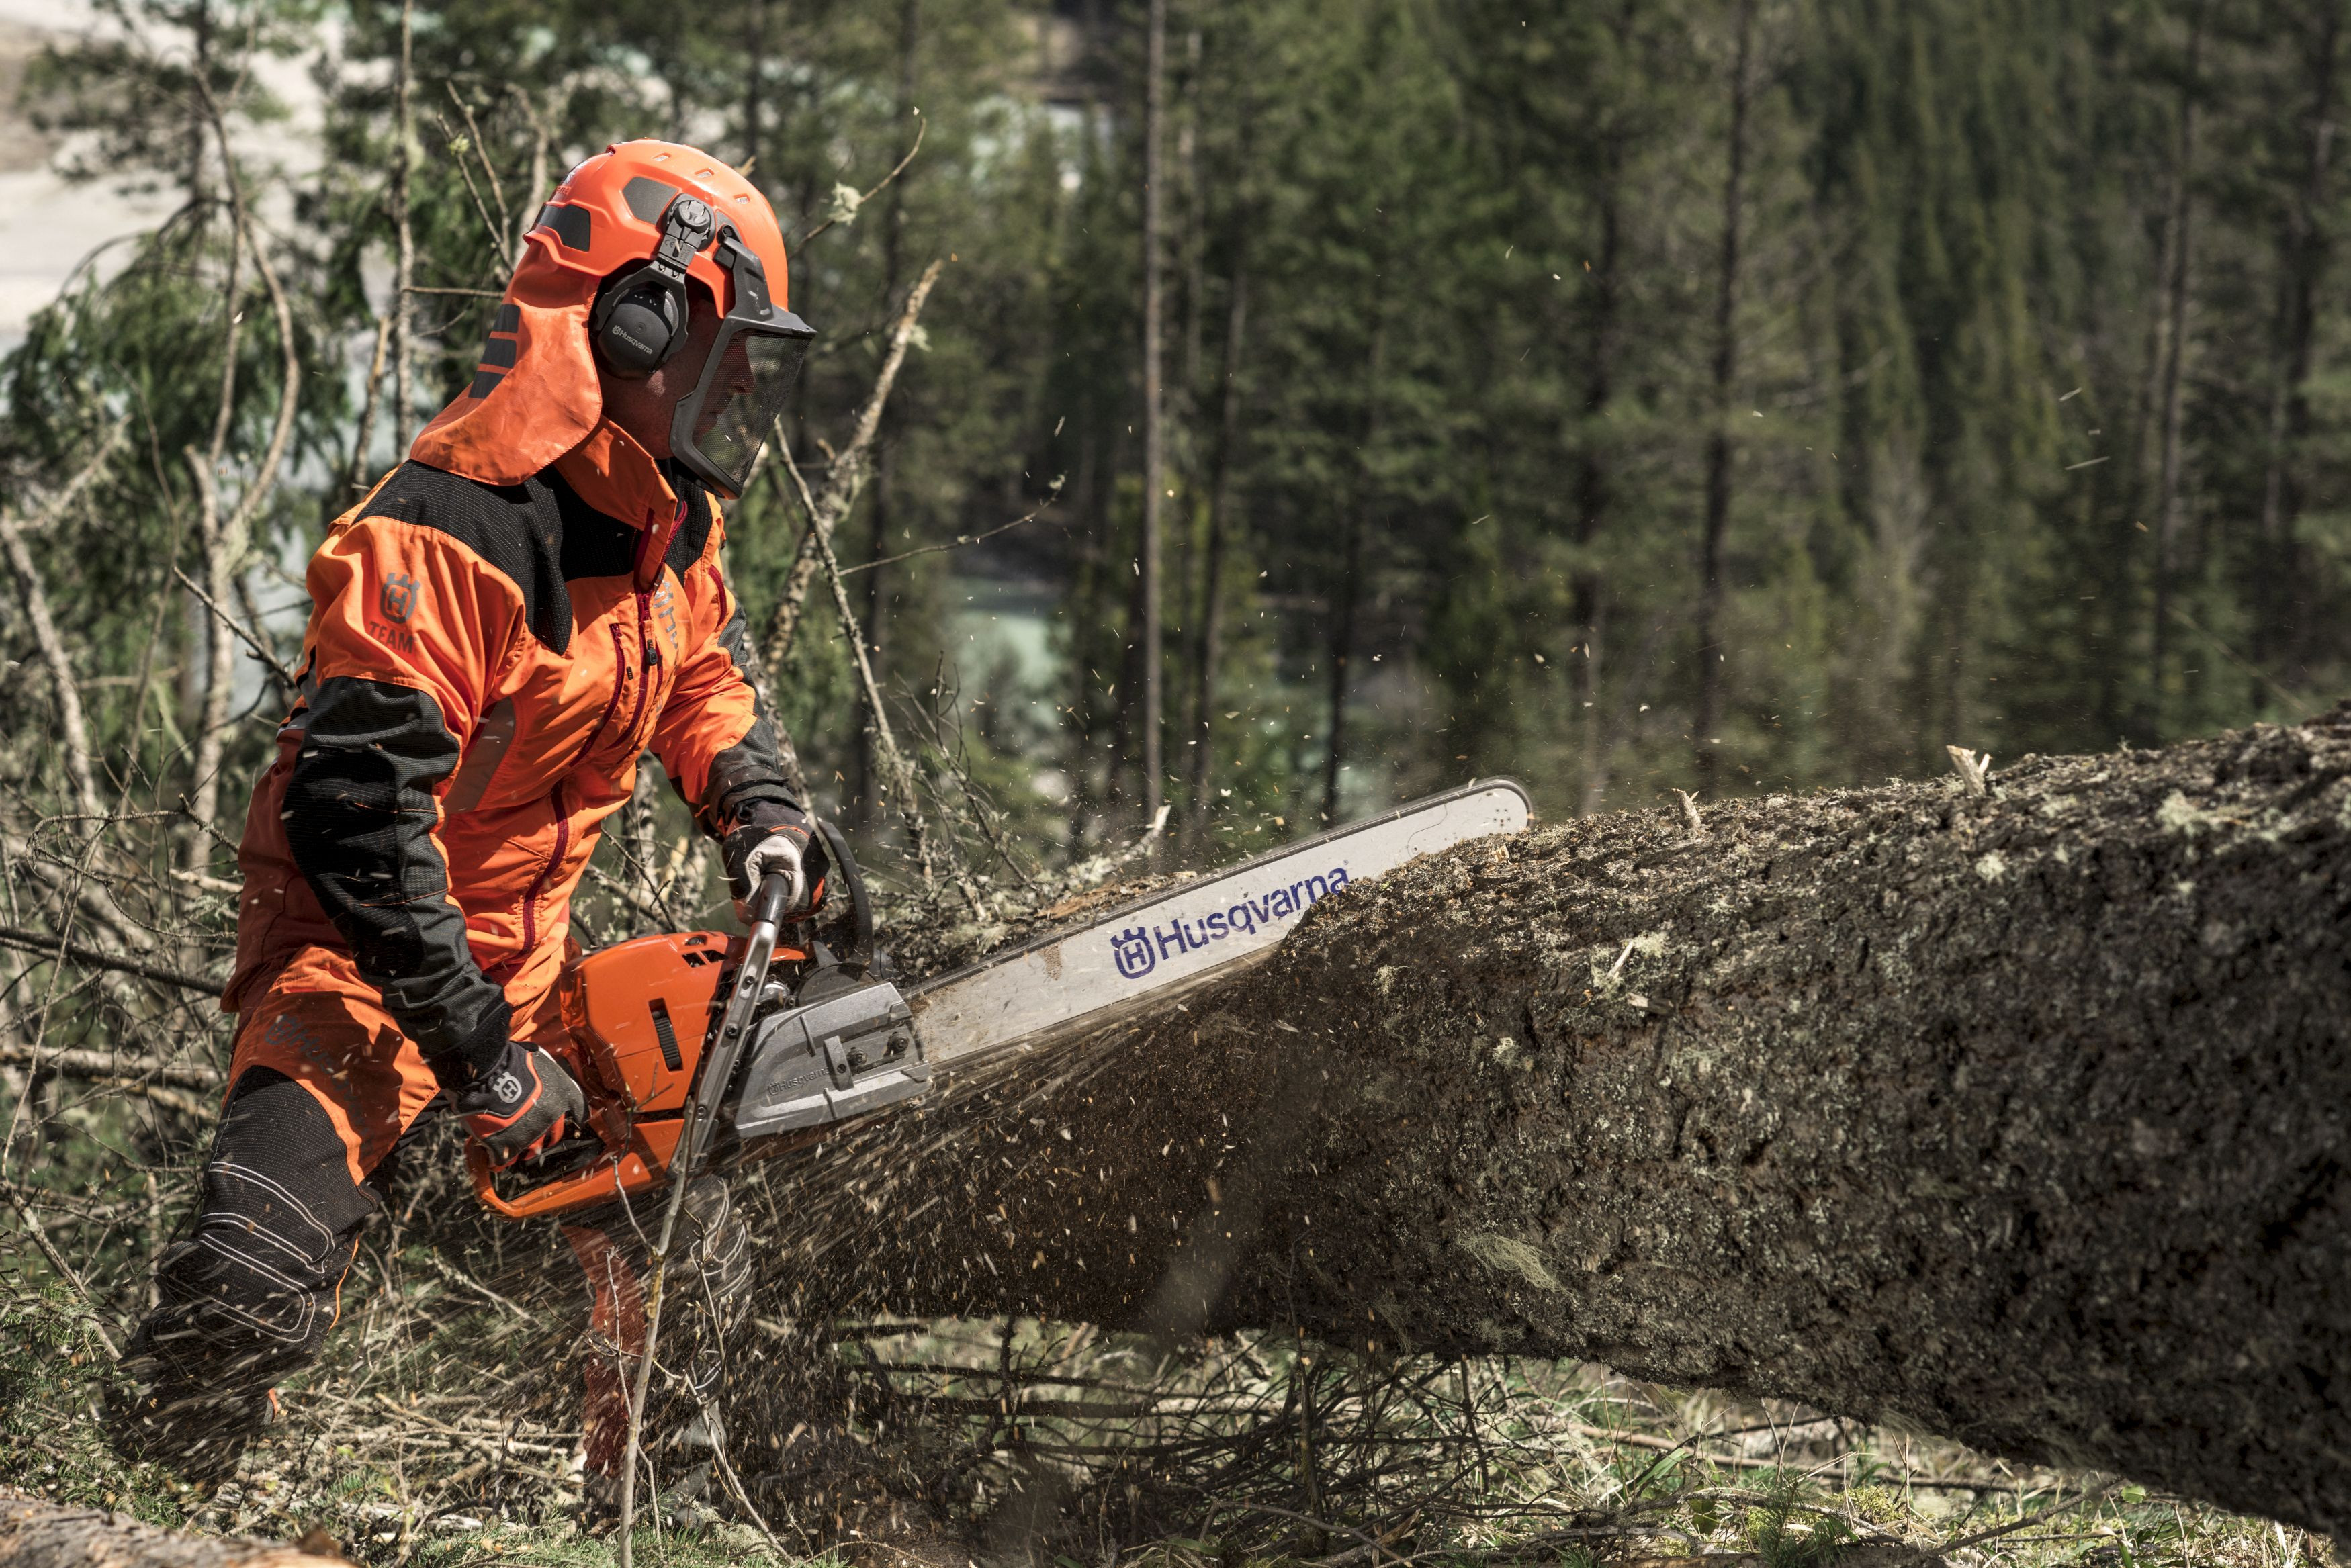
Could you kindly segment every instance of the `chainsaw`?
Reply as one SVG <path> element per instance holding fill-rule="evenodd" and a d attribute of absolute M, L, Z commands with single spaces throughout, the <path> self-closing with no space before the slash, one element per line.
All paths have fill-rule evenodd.
<path fill-rule="evenodd" d="M 496 1213 L 519 1220 L 572 1213 L 658 1189 L 672 1178 L 791 1152 L 919 1099 L 944 1068 L 962 1070 L 1162 1008 L 1193 987 L 1265 954 L 1321 898 L 1472 838 L 1522 830 L 1531 817 L 1528 795 L 1514 781 L 1488 779 L 1282 846 L 1214 874 L 1188 880 L 948 975 L 902 988 L 875 948 L 872 905 L 849 845 L 831 824 L 819 822 L 837 886 L 818 888 L 810 912 L 787 919 L 788 882 L 771 877 L 752 902 L 747 935 L 705 931 L 643 936 L 571 961 L 558 984 L 561 1018 L 570 1039 L 551 1045 L 574 1070 L 588 1104 L 587 1127 L 538 1157 L 498 1171 L 477 1143 L 467 1149 L 475 1193 Z"/>

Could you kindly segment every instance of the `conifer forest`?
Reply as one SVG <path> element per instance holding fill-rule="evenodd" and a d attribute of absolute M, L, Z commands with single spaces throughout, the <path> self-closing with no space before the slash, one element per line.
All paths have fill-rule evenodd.
<path fill-rule="evenodd" d="M 0 1564 L 197 1562 L 192 1531 L 376 1564 L 824 1563 L 828 1568 L 1404 1568 L 1722 1559 L 1721 1568 L 2299 1568 L 2351 1542 L 2351 1094 L 2337 1049 L 2351 859 L 2351 0 L 7 0 L 0 5 Z M 1519 780 L 1539 826 L 1329 898 L 1260 968 L 737 1179 L 757 1255 L 753 1307 L 726 1333 L 725 1394 L 645 1350 L 618 1521 L 583 1478 L 582 1372 L 617 1356 L 552 1226 L 503 1223 L 474 1204 L 454 1123 L 422 1127 L 342 1285 L 335 1338 L 232 1478 L 193 1481 L 108 1447 L 113 1365 L 190 1210 L 227 1085 L 246 805 L 302 684 L 307 560 L 475 373 L 540 203 L 582 160 L 633 137 L 689 142 L 733 164 L 772 202 L 813 348 L 750 485 L 725 512 L 726 568 L 794 789 L 857 846 L 900 971 L 921 981 L 1217 868 L 1478 778 Z M 569 916 L 578 947 L 735 924 L 722 858 L 651 764 L 599 844 Z"/>

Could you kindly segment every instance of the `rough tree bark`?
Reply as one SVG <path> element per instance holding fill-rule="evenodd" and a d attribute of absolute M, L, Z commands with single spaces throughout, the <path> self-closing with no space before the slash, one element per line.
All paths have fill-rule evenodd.
<path fill-rule="evenodd" d="M 2343 1044 L 2351 888 L 2351 704 L 2323 720 L 2154 752 L 2017 763 L 1975 798 L 1956 780 L 1725 805 L 1694 835 L 1678 807 L 1590 818 L 1471 846 L 1320 904 L 1269 961 L 1148 1020 L 1046 1054 L 768 1173 L 771 1288 L 797 1312 L 1030 1313 L 1169 1333 L 1271 1324 L 1375 1353 L 1497 1353 L 1596 1359 L 1641 1376 L 1791 1398 L 1863 1419 L 1905 1418 L 1998 1454 L 2098 1467 L 2351 1537 L 2351 1054 Z"/>
<path fill-rule="evenodd" d="M 164 1531 L 106 1511 L 46 1502 L 0 1488 L 0 1568 L 319 1568 L 340 1561 L 340 1557 L 314 1555 L 297 1547 Z"/>

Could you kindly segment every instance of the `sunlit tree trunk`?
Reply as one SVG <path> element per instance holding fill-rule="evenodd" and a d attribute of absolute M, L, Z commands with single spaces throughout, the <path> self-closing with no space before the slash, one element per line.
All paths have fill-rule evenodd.
<path fill-rule="evenodd" d="M 2276 326 L 2276 361 L 2269 417 L 2254 613 L 2252 622 L 2253 656 L 2263 662 L 2304 646 L 2306 634 L 2293 608 L 2294 563 L 2299 556 L 2293 532 L 2303 504 L 2298 454 L 2311 425 L 2307 389 L 2317 328 L 2318 289 L 2329 258 L 2329 237 L 2324 227 L 2338 85 L 2343 16 L 2342 0 L 2319 0 L 2303 44 L 2310 93 L 2302 182 L 2289 209 L 2281 242 Z"/>
<path fill-rule="evenodd" d="M 2204 0 L 2198 0 L 2191 12 L 2186 64 L 2179 91 L 2177 150 L 2172 176 L 2168 229 L 2170 237 L 2164 301 L 2166 347 L 2162 376 L 2154 601 L 2148 698 L 2155 733 L 2159 738 L 2166 731 L 2168 663 L 2182 509 L 2183 421 L 2183 374 L 2193 247 L 2192 182 L 2197 136 L 2200 67 L 2207 7 Z"/>
<path fill-rule="evenodd" d="M 877 564 L 892 552 L 890 531 L 897 520 L 893 478 L 894 452 L 888 424 L 874 449 L 867 570 L 864 574 L 864 629 L 875 676 L 886 691 L 890 635 L 886 568 Z M 896 118 L 900 130 L 895 161 L 903 161 L 911 150 L 918 79 L 922 0 L 900 0 Z M 888 187 L 883 219 L 883 295 L 894 301 L 904 273 L 906 183 L 914 171 L 911 165 Z M 855 761 L 854 818 L 860 826 L 870 826 L 876 817 L 878 795 L 871 726 L 861 727 Z"/>
<path fill-rule="evenodd" d="M 1166 0 L 1150 0 L 1147 25 L 1144 107 L 1143 222 L 1143 483 L 1137 629 L 1139 764 L 1143 776 L 1142 805 L 1146 820 L 1155 820 L 1165 796 L 1163 771 L 1163 695 L 1161 545 L 1165 458 L 1162 372 L 1165 297 L 1163 244 L 1164 205 L 1165 69 Z"/>

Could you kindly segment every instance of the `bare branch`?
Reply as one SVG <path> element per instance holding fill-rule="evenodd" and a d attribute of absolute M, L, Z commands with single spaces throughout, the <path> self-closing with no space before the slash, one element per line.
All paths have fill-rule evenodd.
<path fill-rule="evenodd" d="M 821 502 L 813 497 L 795 469 L 791 474 L 809 519 L 809 533 L 804 536 L 764 640 L 761 655 L 768 669 L 778 668 L 789 653 L 819 561 L 818 534 L 829 544 L 831 534 L 853 506 L 865 481 L 870 449 L 914 335 L 917 318 L 945 264 L 935 259 L 914 285 L 893 328 L 884 362 L 846 446 L 834 459 Z M 778 453 L 785 450 L 779 421 L 771 440 Z"/>
<path fill-rule="evenodd" d="M 242 624 L 215 603 L 209 595 L 182 570 L 174 566 L 172 574 L 224 627 L 238 638 L 265 665 L 273 678 L 286 692 L 294 692 L 298 683 L 276 655 Z"/>
<path fill-rule="evenodd" d="M 852 576 L 931 554 L 948 552 L 973 545 L 1034 521 L 1050 508 L 1058 495 L 1063 481 L 1057 477 L 1046 500 L 1023 516 L 973 535 L 958 535 L 953 542 L 922 546 L 894 555 L 843 567 L 842 576 Z"/>
<path fill-rule="evenodd" d="M 414 246 L 411 208 L 411 179 L 413 162 L 413 0 L 402 0 L 400 17 L 399 49 L 394 88 L 396 147 L 392 185 L 395 241 L 394 275 L 390 307 L 393 315 L 394 423 L 396 457 L 404 460 L 412 441 L 413 414 L 413 397 Z"/>
<path fill-rule="evenodd" d="M 795 243 L 795 248 L 806 245 L 839 223 L 854 221 L 855 214 L 876 195 L 898 179 L 918 154 L 928 122 L 916 110 L 917 126 L 915 137 L 908 151 L 893 168 L 874 186 L 859 195 L 846 210 L 828 218 Z"/>
<path fill-rule="evenodd" d="M 457 93 L 455 84 L 449 83 L 449 95 L 464 115 L 467 125 L 473 151 L 482 169 L 498 211 L 499 222 L 494 236 L 510 272 L 517 257 L 504 236 L 512 225 L 512 218 L 496 170 L 489 159 L 473 107 Z"/>
<path fill-rule="evenodd" d="M 374 345 L 358 429 L 355 436 L 348 477 L 349 487 L 357 492 L 368 484 L 368 457 L 381 400 L 383 373 L 396 314 L 389 310 L 377 322 Z"/>
<path fill-rule="evenodd" d="M 54 959 L 65 955 L 87 965 L 137 976 L 191 992 L 217 996 L 225 989 L 221 983 L 71 940 L 12 926 L 0 926 L 0 944 Z"/>
<path fill-rule="evenodd" d="M 219 400 L 209 449 L 200 457 L 192 451 L 187 454 L 198 492 L 198 542 L 204 556 L 210 603 L 220 621 L 243 634 L 219 606 L 230 597 L 246 555 L 252 524 L 273 489 L 290 438 L 300 393 L 300 367 L 290 303 L 253 222 L 227 127 L 209 88 L 199 76 L 194 85 L 220 151 L 235 228 L 224 307 L 226 314 Z M 225 521 L 220 517 L 218 485 L 235 412 L 241 259 L 249 254 L 270 301 L 280 343 L 281 383 L 276 419 L 260 462 Z M 225 639 L 214 636 L 212 644 L 195 749 L 193 816 L 205 828 L 215 824 L 220 804 L 220 774 L 234 686 L 234 650 Z M 210 858 L 205 836 L 196 835 L 187 840 L 187 869 L 201 870 Z"/>
<path fill-rule="evenodd" d="M 444 145 L 456 153 L 455 162 L 478 218 L 489 236 L 504 271 L 510 273 L 514 265 L 504 226 L 493 218 L 484 201 L 462 151 L 455 147 L 458 139 L 445 120 L 436 112 L 432 119 L 443 136 Z M 457 97 L 454 84 L 448 84 L 448 89 L 454 101 Z M 478 141 L 473 144 L 478 151 Z"/>
<path fill-rule="evenodd" d="M 0 552 L 5 552 L 18 585 L 43 661 L 47 668 L 57 697 L 64 762 L 78 809 L 93 816 L 102 813 L 93 771 L 89 735 L 74 670 L 50 610 L 46 586 L 22 538 L 22 526 L 11 515 L 0 511 Z M 44 510 L 43 521 L 59 515 L 80 495 L 110 458 L 123 433 L 120 424 L 110 428 L 94 456 Z"/>

